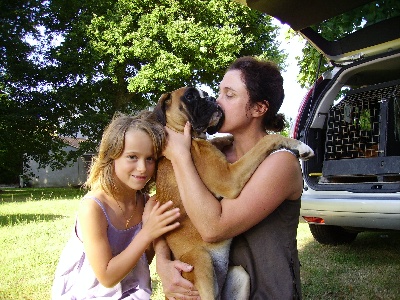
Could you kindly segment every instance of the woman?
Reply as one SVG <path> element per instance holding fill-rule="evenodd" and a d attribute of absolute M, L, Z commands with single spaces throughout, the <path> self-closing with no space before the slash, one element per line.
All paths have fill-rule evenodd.
<path fill-rule="evenodd" d="M 180 194 L 187 213 L 205 241 L 214 242 L 234 237 L 231 249 L 230 259 L 232 265 L 242 265 L 251 276 L 251 299 L 301 299 L 300 273 L 296 238 L 303 182 L 300 164 L 294 154 L 288 151 L 277 151 L 267 157 L 261 164 L 236 199 L 223 199 L 219 201 L 208 191 L 198 175 L 190 154 L 190 124 L 186 124 L 184 135 L 168 130 L 168 142 L 164 154 L 172 163 L 179 187 Z M 239 159 L 255 145 L 269 131 L 281 131 L 284 127 L 284 116 L 277 113 L 282 103 L 284 96 L 282 75 L 273 63 L 259 60 L 252 57 L 243 57 L 236 60 L 228 69 L 220 85 L 220 94 L 217 101 L 225 113 L 225 120 L 220 130 L 221 133 L 231 133 L 235 139 L 232 145 L 222 149 L 228 161 L 232 163 Z M 156 250 L 157 256 L 157 270 L 163 283 L 166 296 L 172 299 L 191 299 L 196 297 L 187 297 L 192 293 L 193 286 L 181 277 L 179 271 L 187 271 L 189 267 L 179 262 L 171 262 L 164 242 L 158 242 Z"/>

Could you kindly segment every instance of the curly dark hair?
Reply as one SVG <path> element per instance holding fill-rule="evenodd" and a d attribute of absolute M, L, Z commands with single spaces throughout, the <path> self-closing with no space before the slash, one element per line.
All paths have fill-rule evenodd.
<path fill-rule="evenodd" d="M 268 131 L 280 132 L 284 129 L 286 121 L 284 115 L 278 112 L 282 104 L 284 97 L 283 78 L 276 64 L 270 61 L 264 61 L 250 56 L 246 56 L 237 59 L 229 66 L 227 71 L 233 70 L 237 70 L 241 71 L 242 80 L 246 86 L 249 96 L 251 105 L 252 104 L 266 101 L 268 105 L 268 110 L 263 119 L 263 125 L 265 130 Z"/>

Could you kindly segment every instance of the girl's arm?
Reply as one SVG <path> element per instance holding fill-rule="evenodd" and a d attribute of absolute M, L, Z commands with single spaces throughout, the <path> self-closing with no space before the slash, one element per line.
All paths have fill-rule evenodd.
<path fill-rule="evenodd" d="M 303 182 L 300 166 L 298 159 L 288 152 L 281 152 L 268 156 L 258 168 L 236 199 L 223 199 L 219 202 L 210 192 L 201 180 L 193 163 L 190 152 L 191 139 L 190 134 L 190 125 L 186 125 L 184 135 L 172 131 L 167 128 L 168 136 L 168 142 L 164 154 L 172 163 L 177 181 L 181 198 L 187 213 L 204 240 L 208 242 L 214 242 L 233 237 L 247 230 L 261 221 L 273 211 L 286 199 L 295 200 L 301 196 Z"/>
<path fill-rule="evenodd" d="M 153 197 L 148 198 L 148 194 L 144 197 L 149 199 L 145 202 L 145 207 L 142 217 L 143 224 L 144 222 L 145 224 L 150 216 L 150 213 L 152 209 L 156 204 L 157 203 L 156 199 L 156 195 L 152 196 Z M 155 254 L 154 248 L 153 243 L 154 245 L 154 240 L 148 247 L 146 250 L 146 255 L 148 262 L 149 266 L 151 264 Z"/>
<path fill-rule="evenodd" d="M 107 221 L 101 208 L 96 202 L 88 200 L 83 201 L 78 213 L 78 218 L 81 226 L 84 246 L 86 254 L 96 276 L 100 283 L 106 287 L 112 287 L 121 281 L 134 267 L 153 240 L 165 233 L 178 227 L 178 222 L 173 223 L 179 216 L 179 209 L 168 210 L 172 205 L 172 201 L 161 206 L 157 203 L 151 209 L 148 219 L 141 229 L 126 249 L 113 258 L 107 235 Z"/>

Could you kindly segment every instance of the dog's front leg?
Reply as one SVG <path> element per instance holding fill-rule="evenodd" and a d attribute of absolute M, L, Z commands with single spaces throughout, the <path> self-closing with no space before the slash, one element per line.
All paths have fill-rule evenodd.
<path fill-rule="evenodd" d="M 220 299 L 219 296 L 218 285 L 216 281 L 216 276 L 211 255 L 205 247 L 195 247 L 183 255 L 179 259 L 193 266 L 193 271 L 186 273 L 182 273 L 182 276 L 193 283 L 198 291 L 202 300 L 213 300 Z"/>
<path fill-rule="evenodd" d="M 312 149 L 300 141 L 284 137 L 276 134 L 277 135 L 268 135 L 261 139 L 255 146 L 236 162 L 231 164 L 227 161 L 225 156 L 215 147 L 206 141 L 198 140 L 192 142 L 192 156 L 198 172 L 202 180 L 210 191 L 219 196 L 230 198 L 236 198 L 245 185 L 262 161 L 272 152 L 281 148 L 287 148 L 293 150 L 300 158 L 307 159 L 313 156 Z"/>

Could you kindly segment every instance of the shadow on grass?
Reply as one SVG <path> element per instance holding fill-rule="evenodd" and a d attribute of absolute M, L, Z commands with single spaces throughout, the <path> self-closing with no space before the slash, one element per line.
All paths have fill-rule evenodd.
<path fill-rule="evenodd" d="M 359 234 L 354 242 L 350 244 L 334 246 L 322 245 L 313 240 L 299 250 L 299 254 L 302 265 L 301 271 L 303 299 L 400 299 L 400 287 L 398 283 L 400 271 L 400 231 L 385 231 L 383 232 L 364 232 Z"/>
<path fill-rule="evenodd" d="M 12 226 L 37 222 L 47 222 L 52 221 L 66 217 L 62 215 L 46 214 L 10 214 L 8 215 L 0 215 L 0 227 L 8 226 Z"/>
<path fill-rule="evenodd" d="M 75 199 L 82 197 L 85 193 L 84 189 L 76 188 L 4 188 L 0 190 L 0 203 L 21 202 L 33 201 L 50 200 Z"/>

